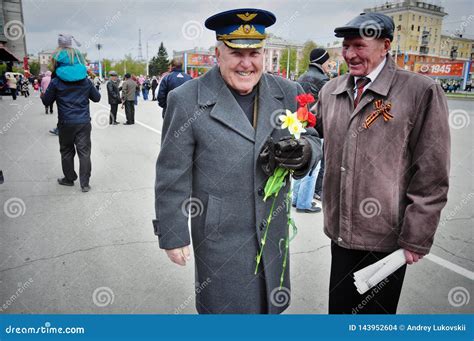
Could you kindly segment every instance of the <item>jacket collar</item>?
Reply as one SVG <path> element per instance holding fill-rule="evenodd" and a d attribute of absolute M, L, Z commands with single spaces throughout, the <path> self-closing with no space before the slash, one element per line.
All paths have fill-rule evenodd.
<path fill-rule="evenodd" d="M 382 96 L 387 96 L 389 90 L 391 86 L 397 67 L 392 57 L 388 53 L 387 57 L 386 62 L 382 70 L 376 79 L 370 85 L 367 90 L 368 92 L 369 90 Z M 344 77 L 336 88 L 331 94 L 338 95 L 344 92 L 351 91 L 354 89 L 354 78 L 348 74 L 343 76 Z"/>

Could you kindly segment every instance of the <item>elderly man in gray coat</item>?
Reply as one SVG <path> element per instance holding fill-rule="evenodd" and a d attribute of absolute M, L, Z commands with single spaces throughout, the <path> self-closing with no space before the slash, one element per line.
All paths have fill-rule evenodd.
<path fill-rule="evenodd" d="M 188 221 L 190 217 L 195 263 L 196 306 L 199 313 L 267 313 L 274 314 L 283 312 L 289 304 L 290 294 L 289 266 L 285 268 L 283 284 L 280 289 L 280 277 L 283 271 L 284 241 L 288 234 L 288 228 L 285 199 L 290 187 L 290 181 L 286 182 L 276 200 L 272 220 L 267 235 L 261 263 L 255 275 L 256 257 L 265 229 L 266 219 L 271 209 L 271 200 L 263 202 L 264 186 L 268 176 L 263 169 L 266 165 L 260 155 L 269 138 L 281 145 L 289 146 L 283 138 L 289 136 L 288 130 L 279 129 L 274 120 L 286 109 L 296 111 L 295 97 L 304 90 L 296 83 L 263 73 L 263 51 L 264 29 L 275 22 L 274 14 L 254 8 L 217 13 L 206 21 L 206 27 L 216 31 L 218 42 L 216 53 L 218 65 L 199 78 L 188 82 L 169 93 L 163 130 L 161 151 L 156 164 L 155 204 L 156 218 L 153 223 L 161 248 L 165 249 L 172 262 L 183 265 L 190 259 Z M 306 134 L 294 144 L 295 154 L 272 160 L 276 165 L 294 170 L 293 174 L 302 177 L 312 169 L 321 156 L 321 143 L 314 128 L 308 128 Z"/>

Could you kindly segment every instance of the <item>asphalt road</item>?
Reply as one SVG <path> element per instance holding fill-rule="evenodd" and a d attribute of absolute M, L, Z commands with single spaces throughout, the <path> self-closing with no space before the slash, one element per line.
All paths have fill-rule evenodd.
<path fill-rule="evenodd" d="M 56 125 L 57 115 L 45 115 L 39 97 L 34 95 L 27 99 L 21 98 L 14 103 L 11 98 L 0 99 L 0 169 L 4 171 L 5 183 L 0 186 L 0 313 L 196 313 L 194 306 L 194 262 L 183 268 L 170 263 L 163 251 L 159 249 L 151 224 L 154 213 L 154 167 L 160 147 L 161 113 L 156 102 L 140 102 L 136 111 L 136 126 L 109 126 L 106 97 L 98 104 L 90 104 L 93 120 L 91 193 L 82 193 L 78 184 L 71 188 L 57 185 L 56 179 L 62 175 L 57 137 L 47 132 Z M 399 313 L 473 313 L 472 296 L 474 292 L 473 222 L 474 190 L 473 186 L 474 118 L 473 101 L 449 100 L 452 141 L 451 185 L 448 204 L 444 210 L 431 255 L 408 269 L 399 307 Z M 327 310 L 330 256 L 329 240 L 322 232 L 323 214 L 301 214 L 293 212 L 299 231 L 291 246 L 292 303 L 287 313 L 308 313 L 325 314 Z M 118 120 L 124 121 L 123 111 Z"/>

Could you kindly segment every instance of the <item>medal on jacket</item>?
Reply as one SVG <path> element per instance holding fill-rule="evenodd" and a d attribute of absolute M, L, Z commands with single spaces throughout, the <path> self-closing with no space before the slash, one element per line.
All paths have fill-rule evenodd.
<path fill-rule="evenodd" d="M 385 122 L 390 121 L 393 117 L 394 116 L 389 113 L 393 105 L 389 102 L 384 104 L 382 100 L 377 100 L 375 101 L 374 102 L 374 106 L 376 110 L 369 114 L 369 115 L 365 120 L 363 127 L 366 129 L 370 128 L 371 125 L 381 116 L 382 116 Z"/>

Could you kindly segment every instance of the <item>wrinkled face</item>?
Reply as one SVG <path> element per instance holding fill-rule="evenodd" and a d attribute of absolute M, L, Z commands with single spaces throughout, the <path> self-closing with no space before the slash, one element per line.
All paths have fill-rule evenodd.
<path fill-rule="evenodd" d="M 216 55 L 220 70 L 222 76 L 227 85 L 242 95 L 249 94 L 261 78 L 263 70 L 263 48 L 255 49 L 234 49 L 230 48 L 225 45 L 220 45 L 216 50 Z"/>
<path fill-rule="evenodd" d="M 382 39 L 364 39 L 360 37 L 345 37 L 343 43 L 342 54 L 349 68 L 350 75 L 359 77 L 368 75 L 371 72 L 382 62 L 390 48 L 390 41 L 388 38 Z"/>

